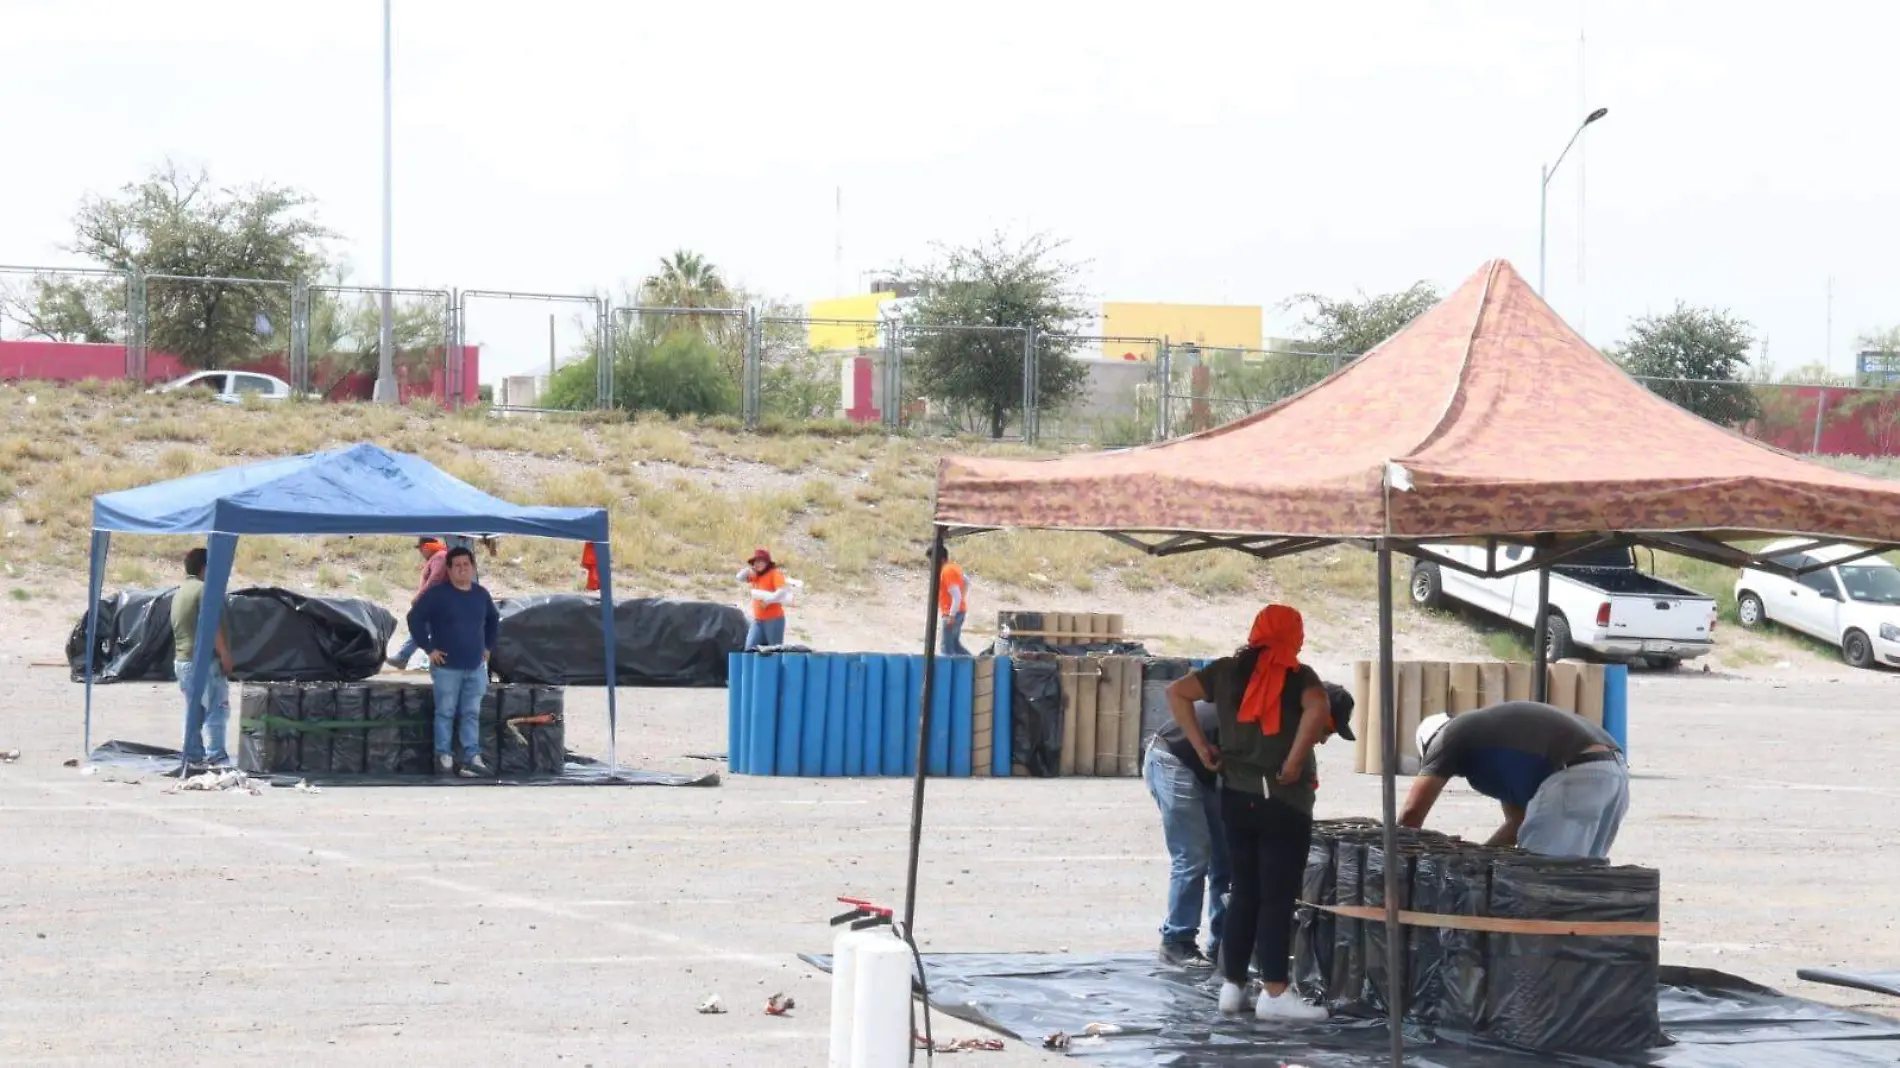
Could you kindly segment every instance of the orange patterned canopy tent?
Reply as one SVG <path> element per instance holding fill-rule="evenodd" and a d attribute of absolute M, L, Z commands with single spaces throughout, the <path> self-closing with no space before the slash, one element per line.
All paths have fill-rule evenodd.
<path fill-rule="evenodd" d="M 1241 535 L 1251 539 L 1429 539 L 1649 533 L 1727 538 L 1749 534 L 1789 534 L 1885 543 L 1900 542 L 1900 484 L 1816 465 L 1706 422 L 1649 391 L 1575 333 L 1504 260 L 1484 265 L 1445 300 L 1370 353 L 1316 386 L 1255 415 L 1213 430 L 1149 447 L 1041 461 L 952 458 L 940 467 L 936 523 L 967 530 L 1013 527 L 1173 535 Z M 1673 549 L 1680 538 L 1637 538 Z M 1175 549 L 1206 547 L 1177 539 Z"/>
<path fill-rule="evenodd" d="M 1401 552 L 1469 570 L 1428 545 L 1451 540 L 1536 543 L 1540 550 L 1524 563 L 1500 571 L 1495 551 L 1479 573 L 1498 576 L 1537 569 L 1542 603 L 1547 603 L 1550 565 L 1604 542 L 1639 543 L 1721 563 L 1787 571 L 1735 541 L 1772 534 L 1864 543 L 1869 553 L 1900 545 L 1900 483 L 1836 471 L 1773 449 L 1692 415 L 1647 390 L 1568 327 L 1506 261 L 1484 265 L 1445 300 L 1365 356 L 1313 387 L 1255 415 L 1213 430 L 1149 447 L 1039 461 L 951 458 L 939 468 L 932 554 L 941 563 L 947 539 L 1002 528 L 1094 531 L 1162 556 L 1224 547 L 1271 558 L 1337 542 L 1361 544 L 1378 554 L 1384 849 L 1396 850 L 1398 738 L 1392 639 L 1392 554 Z M 920 751 L 914 787 L 903 933 L 913 936 L 926 764 Z M 919 739 L 930 737 L 939 570 L 934 569 L 926 607 L 926 643 Z M 1402 972 L 1397 864 L 1385 866 L 1388 970 Z M 1533 693 L 1543 699 L 1546 613 L 1539 613 Z M 1394 1066 L 1402 1062 L 1405 1035 L 1396 998 L 1388 1018 Z"/>

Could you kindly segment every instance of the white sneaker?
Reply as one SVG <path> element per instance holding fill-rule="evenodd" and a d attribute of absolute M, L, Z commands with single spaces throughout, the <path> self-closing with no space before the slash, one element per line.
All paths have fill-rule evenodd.
<path fill-rule="evenodd" d="M 1329 1013 L 1324 1007 L 1311 1004 L 1302 999 L 1293 988 L 1289 987 L 1277 997 L 1262 992 L 1255 1004 L 1255 1015 L 1258 1020 L 1280 1022 L 1321 1022 L 1329 1019 Z"/>
<path fill-rule="evenodd" d="M 1221 986 L 1218 998 L 1218 1011 L 1224 1015 L 1237 1015 L 1243 1010 L 1243 988 L 1233 983 L 1224 981 Z"/>

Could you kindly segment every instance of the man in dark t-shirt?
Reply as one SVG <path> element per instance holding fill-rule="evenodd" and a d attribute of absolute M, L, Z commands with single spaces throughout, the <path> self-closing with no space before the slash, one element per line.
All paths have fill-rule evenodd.
<path fill-rule="evenodd" d="M 1609 733 L 1572 713 L 1538 702 L 1513 700 L 1451 717 L 1436 715 L 1421 722 L 1417 736 L 1421 764 L 1399 821 L 1405 827 L 1420 828 L 1449 779 L 1463 776 L 1473 789 L 1500 802 L 1506 820 L 1487 844 L 1517 846 L 1530 852 L 1553 856 L 1607 857 L 1628 807 L 1628 773 L 1621 750 Z"/>
<path fill-rule="evenodd" d="M 1197 972 L 1213 969 L 1212 951 L 1204 953 L 1196 943 L 1205 904 L 1211 947 L 1219 946 L 1231 873 L 1220 815 L 1219 789 L 1215 773 L 1206 766 L 1181 726 L 1171 721 L 1155 733 L 1143 756 L 1143 778 L 1160 811 L 1164 840 L 1171 859 L 1167 913 L 1160 930 L 1162 941 L 1160 956 L 1163 963 Z M 1202 700 L 1194 704 L 1195 720 L 1210 745 L 1218 746 L 1219 730 L 1216 706 Z"/>

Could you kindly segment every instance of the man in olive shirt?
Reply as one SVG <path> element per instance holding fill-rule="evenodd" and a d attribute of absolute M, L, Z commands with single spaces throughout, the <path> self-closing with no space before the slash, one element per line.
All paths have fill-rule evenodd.
<path fill-rule="evenodd" d="M 1404 827 L 1421 827 L 1448 780 L 1462 775 L 1475 790 L 1500 802 L 1506 820 L 1487 844 L 1510 846 L 1547 856 L 1607 858 L 1629 804 L 1628 773 L 1620 747 L 1606 731 L 1574 714 L 1539 702 L 1513 701 L 1459 714 L 1433 716 L 1421 723 L 1416 737 L 1422 762 L 1399 820 Z"/>
<path fill-rule="evenodd" d="M 210 675 L 200 700 L 195 703 L 190 698 L 196 637 L 204 589 L 203 577 L 207 556 L 205 548 L 192 548 L 184 557 L 186 577 L 172 596 L 170 619 L 175 650 L 174 670 L 181 690 L 186 696 L 186 765 L 229 766 L 226 738 L 229 715 L 229 692 L 227 676 L 232 669 L 232 660 L 222 624 L 217 630 L 214 641 L 215 660 L 205 666 Z"/>

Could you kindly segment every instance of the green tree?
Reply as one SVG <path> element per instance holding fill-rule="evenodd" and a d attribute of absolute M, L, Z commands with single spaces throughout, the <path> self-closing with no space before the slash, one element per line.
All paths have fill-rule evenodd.
<path fill-rule="evenodd" d="M 0 316 L 18 326 L 26 336 L 61 342 L 106 343 L 122 338 L 125 319 L 125 292 L 123 280 L 96 278 L 71 279 L 35 277 L 23 287 L 0 289 Z"/>
<path fill-rule="evenodd" d="M 1653 391 L 1694 414 L 1722 426 L 1738 427 L 1761 416 L 1759 397 L 1750 386 L 1750 353 L 1755 343 L 1748 323 L 1722 310 L 1693 307 L 1678 301 L 1672 312 L 1633 320 L 1628 337 L 1609 354 Z"/>
<path fill-rule="evenodd" d="M 352 373 L 375 373 L 380 362 L 380 298 L 373 294 L 340 294 L 313 287 L 309 299 L 308 354 L 318 383 L 333 383 Z M 446 309 L 437 303 L 393 300 L 392 327 L 397 368 L 404 371 L 422 367 L 442 356 Z"/>
<path fill-rule="evenodd" d="M 986 431 L 993 438 L 1002 438 L 1011 414 L 1023 408 L 1024 335 L 1014 331 L 973 331 L 953 329 L 959 326 L 1032 327 L 1043 340 L 1037 350 L 1037 411 L 1059 411 L 1081 395 L 1089 378 L 1085 367 L 1068 355 L 1072 346 L 1054 338 L 1073 331 L 1086 315 L 1077 285 L 1078 267 L 1060 258 L 1062 244 L 1040 234 L 1015 245 L 999 235 L 979 244 L 946 250 L 937 262 L 908 273 L 918 292 L 902 316 L 915 361 L 906 365 L 906 376 L 924 396 L 945 406 L 962 429 Z"/>
<path fill-rule="evenodd" d="M 617 337 L 615 346 L 614 405 L 619 410 L 660 412 L 671 416 L 736 414 L 739 407 L 738 384 L 722 370 L 720 352 L 707 339 L 692 330 L 682 329 L 656 340 L 643 335 Z M 598 406 L 598 350 L 590 341 L 582 357 L 556 370 L 542 399 L 547 407 L 580 410 Z"/>
<path fill-rule="evenodd" d="M 325 263 L 321 245 L 332 234 L 309 217 L 310 198 L 286 187 L 264 184 L 235 189 L 215 188 L 205 173 L 185 174 L 169 163 L 111 198 L 87 196 L 77 211 L 72 251 L 117 270 L 207 278 L 283 281 L 316 275 Z M 147 344 L 152 351 L 171 352 L 193 368 L 225 366 L 284 346 L 289 322 L 289 288 L 228 282 L 149 280 L 146 287 Z M 73 316 L 73 286 L 53 286 L 38 309 L 48 321 L 60 323 L 81 335 L 97 334 L 124 310 L 110 287 L 93 287 L 81 303 L 90 319 Z"/>
<path fill-rule="evenodd" d="M 1300 352 L 1319 355 L 1357 357 L 1375 348 L 1439 302 L 1440 294 L 1431 283 L 1420 280 L 1404 291 L 1370 296 L 1360 293 L 1356 298 L 1334 299 L 1311 293 L 1299 294 L 1289 300 L 1285 307 L 1302 309 L 1303 318 L 1293 347 Z"/>
<path fill-rule="evenodd" d="M 694 314 L 691 309 L 730 310 L 744 307 L 750 297 L 742 291 L 728 285 L 718 268 L 698 253 L 682 249 L 660 260 L 659 270 L 644 279 L 633 302 L 642 307 L 675 309 L 665 313 L 648 313 L 638 316 L 638 327 L 654 343 L 682 330 L 696 331 L 718 350 L 721 366 L 736 386 L 741 379 L 746 343 L 744 317 L 727 314 Z"/>

